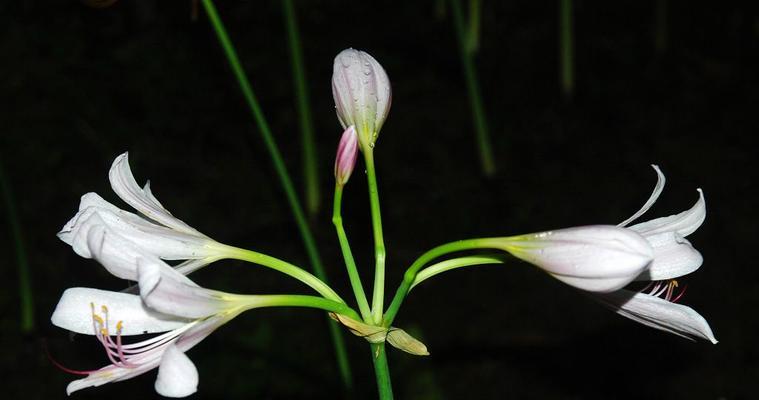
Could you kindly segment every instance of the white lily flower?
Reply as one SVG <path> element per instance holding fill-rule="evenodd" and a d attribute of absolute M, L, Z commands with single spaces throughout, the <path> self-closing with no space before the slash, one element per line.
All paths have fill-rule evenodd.
<path fill-rule="evenodd" d="M 95 193 L 88 193 L 82 196 L 78 213 L 65 224 L 58 236 L 63 241 L 71 246 L 76 253 L 85 258 L 92 258 L 88 241 L 93 229 L 98 230 L 103 227 L 152 254 L 164 260 L 187 260 L 176 268 L 186 274 L 228 255 L 228 248 L 204 235 L 174 216 L 162 206 L 152 193 L 149 182 L 142 189 L 138 185 L 130 169 L 128 161 L 128 153 L 124 153 L 115 159 L 109 173 L 109 178 L 113 189 L 121 199 L 151 220 L 147 220 L 133 213 L 121 209 L 106 201 Z"/>
<path fill-rule="evenodd" d="M 708 323 L 701 315 L 689 307 L 676 303 L 684 293 L 684 288 L 676 294 L 679 283 L 675 279 L 693 272 L 701 266 L 703 259 L 701 254 L 684 238 L 698 229 L 705 219 L 706 211 L 703 191 L 698 188 L 699 198 L 692 208 L 675 215 L 659 218 L 633 225 L 628 228 L 642 235 L 651 245 L 654 250 L 654 261 L 636 280 L 656 281 L 637 292 L 623 289 L 610 293 L 598 293 L 594 294 L 601 303 L 613 309 L 616 313 L 648 326 L 690 339 L 702 338 L 716 344 L 717 341 Z M 657 184 L 649 199 L 639 211 L 619 226 L 624 227 L 645 213 L 658 198 L 665 184 L 665 178 L 658 167 L 654 165 L 658 178 Z"/>
<path fill-rule="evenodd" d="M 82 334 L 94 335 L 103 346 L 111 364 L 97 370 L 85 371 L 67 371 L 88 376 L 72 382 L 67 386 L 67 394 L 89 387 L 96 387 L 108 383 L 134 378 L 159 366 L 159 374 L 155 386 L 157 393 L 169 397 L 185 397 L 195 392 L 198 384 L 198 373 L 191 361 L 184 353 L 201 341 L 216 329 L 239 314 L 238 308 L 220 311 L 205 318 L 189 319 L 160 313 L 147 308 L 138 295 L 87 288 L 72 288 L 65 291 L 52 317 L 52 322 L 59 327 Z M 123 336 L 158 332 L 166 332 L 152 338 L 134 343 L 126 344 L 121 340 Z"/>
<path fill-rule="evenodd" d="M 98 370 L 86 371 L 66 371 L 89 375 L 85 378 L 71 382 L 66 389 L 68 394 L 81 389 L 132 378 L 158 367 L 159 371 L 155 386 L 156 392 L 167 397 L 184 397 L 196 392 L 198 383 L 198 373 L 193 363 L 184 353 L 201 341 L 216 329 L 245 310 L 266 305 L 264 296 L 242 296 L 202 288 L 160 260 L 147 258 L 137 259 L 140 295 L 86 288 L 72 288 L 65 291 L 51 319 L 55 325 L 77 333 L 94 335 L 104 347 L 112 364 Z M 122 336 L 166 332 L 158 336 L 137 343 L 123 344 Z"/>
<path fill-rule="evenodd" d="M 649 326 L 689 338 L 702 338 L 717 343 L 707 321 L 691 308 L 674 303 L 682 296 L 674 293 L 678 283 L 673 279 L 692 273 L 702 265 L 703 258 L 685 237 L 697 230 L 705 219 L 706 211 L 703 191 L 698 188 L 699 198 L 690 209 L 675 215 L 655 219 L 627 227 L 654 205 L 664 187 L 665 178 L 658 166 L 652 165 L 658 176 L 656 185 L 650 197 L 639 211 L 617 226 L 601 225 L 571 228 L 485 241 L 541 268 L 563 282 L 590 293 L 619 314 Z M 633 281 L 656 281 L 640 292 L 622 289 Z M 643 292 L 653 287 L 647 294 Z"/>

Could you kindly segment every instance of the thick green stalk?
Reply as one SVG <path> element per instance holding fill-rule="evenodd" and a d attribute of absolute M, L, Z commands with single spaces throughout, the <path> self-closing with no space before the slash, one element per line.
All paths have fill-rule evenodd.
<path fill-rule="evenodd" d="M 397 314 L 402 303 L 414 282 L 419 271 L 429 262 L 437 258 L 446 254 L 461 251 L 484 248 L 497 248 L 494 244 L 493 239 L 469 239 L 449 243 L 438 246 L 426 252 L 411 264 L 404 274 L 404 278 L 399 287 L 390 305 L 384 315 L 383 322 L 383 326 L 389 327 Z"/>
<path fill-rule="evenodd" d="M 272 160 L 276 172 L 284 191 L 304 244 L 313 269 L 317 277 L 326 282 L 326 277 L 316 245 L 283 160 L 269 127 L 239 60 L 235 49 L 217 12 L 212 0 L 203 0 L 203 5 L 218 39 L 253 117 L 257 124 L 263 140 Z M 330 330 L 343 382 L 347 389 L 351 388 L 351 373 L 345 349 L 341 331 L 334 322 L 330 322 Z"/>
<path fill-rule="evenodd" d="M 560 27 L 559 31 L 560 55 L 560 73 L 562 92 L 568 98 L 572 96 L 574 89 L 574 71 L 573 58 L 574 54 L 573 43 L 572 10 L 572 4 L 571 0 L 560 0 L 559 13 L 559 21 Z"/>
<path fill-rule="evenodd" d="M 0 159 L 0 188 L 6 207 L 6 214 L 8 219 L 8 223 L 15 250 L 16 262 L 18 270 L 18 284 L 20 300 L 20 328 L 23 333 L 28 333 L 32 331 L 34 327 L 34 314 L 33 297 L 31 284 L 30 271 L 20 225 L 17 216 L 17 212 L 11 186 L 11 184 L 5 174 Z"/>
<path fill-rule="evenodd" d="M 450 0 L 454 24 L 458 40 L 460 56 L 469 96 L 470 104 L 473 117 L 482 171 L 487 176 L 492 176 L 495 172 L 495 165 L 492 153 L 492 148 L 483 104 L 472 52 L 467 50 L 468 36 L 462 12 L 460 0 Z"/>
<path fill-rule="evenodd" d="M 382 400 L 393 400 L 393 394 L 385 347 L 385 343 L 384 343 L 371 344 L 372 358 L 375 371 L 375 375 L 378 389 L 379 399 Z"/>
<path fill-rule="evenodd" d="M 302 158 L 305 188 L 306 208 L 312 217 L 318 212 L 320 205 L 320 190 L 317 165 L 317 154 L 314 136 L 314 128 L 309 101 L 309 95 L 302 53 L 302 49 L 295 8 L 292 0 L 282 0 L 283 9 L 287 33 L 297 105 L 301 134 Z"/>
<path fill-rule="evenodd" d="M 334 198 L 332 221 L 336 229 L 342 252 L 352 288 L 363 320 L 368 323 L 371 321 L 371 312 L 355 262 L 352 253 L 347 236 L 344 230 L 341 213 L 341 209 L 343 186 L 336 183 Z"/>
<path fill-rule="evenodd" d="M 365 161 L 370 203 L 372 225 L 375 249 L 375 272 L 372 303 L 372 318 L 374 323 L 378 324 L 382 322 L 382 314 L 384 306 L 384 294 L 385 264 L 386 254 L 384 242 L 377 182 L 372 148 L 368 148 L 363 151 Z"/>

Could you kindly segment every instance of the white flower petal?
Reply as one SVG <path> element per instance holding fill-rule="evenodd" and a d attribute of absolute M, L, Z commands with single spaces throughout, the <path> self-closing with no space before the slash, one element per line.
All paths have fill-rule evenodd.
<path fill-rule="evenodd" d="M 151 308 L 167 314 L 191 318 L 203 318 L 234 307 L 238 305 L 230 295 L 200 287 L 183 275 L 164 263 L 158 260 L 138 259 L 138 269 L 140 294 L 146 304 Z"/>
<path fill-rule="evenodd" d="M 96 193 L 90 192 L 83 195 L 80 200 L 79 207 L 79 211 L 92 207 L 103 208 L 115 212 L 124 211 L 104 199 Z"/>
<path fill-rule="evenodd" d="M 220 258 L 221 246 L 215 246 L 216 242 L 206 237 L 200 237 L 177 231 L 149 222 L 134 214 L 122 210 L 90 206 L 78 212 L 76 216 L 66 224 L 58 236 L 79 254 L 87 258 L 91 257 L 87 250 L 82 250 L 82 241 L 86 236 L 85 231 L 95 224 L 104 224 L 115 233 L 149 253 L 166 260 L 180 260 L 211 257 Z"/>
<path fill-rule="evenodd" d="M 654 249 L 654 260 L 650 267 L 639 276 L 635 280 L 666 280 L 675 278 L 692 273 L 702 265 L 703 261 L 703 257 L 697 250 L 693 248 L 689 241 L 676 232 L 666 232 L 646 237 Z"/>
<path fill-rule="evenodd" d="M 109 178 L 112 188 L 121 199 L 147 217 L 159 223 L 175 230 L 197 236 L 205 236 L 199 232 L 174 216 L 161 205 L 152 194 L 149 185 L 146 185 L 146 191 L 139 187 L 131 171 L 128 161 L 128 153 L 123 153 L 115 159 L 109 172 Z"/>
<path fill-rule="evenodd" d="M 703 192 L 701 189 L 697 189 L 699 193 L 699 198 L 692 208 L 678 214 L 659 218 L 648 221 L 631 226 L 628 228 L 636 231 L 645 236 L 654 235 L 662 232 L 675 231 L 684 236 L 688 236 L 700 227 L 706 216 L 706 210 Z"/>
<path fill-rule="evenodd" d="M 391 100 L 391 87 L 388 76 L 383 68 L 372 56 L 365 52 L 353 49 L 346 49 L 339 53 L 335 58 L 333 66 L 332 89 L 338 118 L 344 129 L 353 124 L 363 146 L 373 144 L 389 111 Z"/>
<path fill-rule="evenodd" d="M 166 348 L 161 359 L 155 384 L 155 391 L 162 396 L 176 398 L 188 396 L 196 392 L 199 380 L 197 368 L 185 353 L 179 350 L 175 344 L 171 344 Z"/>
<path fill-rule="evenodd" d="M 699 338 L 709 340 L 716 345 L 717 341 L 707 321 L 699 314 L 689 307 L 673 303 L 660 298 L 642 293 L 638 293 L 626 290 L 622 290 L 610 293 L 599 294 L 597 298 L 605 305 L 611 308 L 619 314 L 647 326 L 693 340 Z"/>
<path fill-rule="evenodd" d="M 63 227 L 57 236 L 68 245 L 73 246 L 73 241 L 75 238 L 76 231 L 85 221 L 91 215 L 93 211 L 88 209 L 94 207 L 106 209 L 113 211 L 118 211 L 119 209 L 106 201 L 94 192 L 89 192 L 82 196 L 80 201 L 79 210 Z"/>
<path fill-rule="evenodd" d="M 580 289 L 591 291 L 610 291 L 619 289 L 629 283 L 647 267 L 653 259 L 653 250 L 645 238 L 636 233 L 625 228 L 608 225 L 596 225 L 571 228 L 501 239 L 500 247 L 509 252 L 516 257 L 538 266 L 563 281 Z"/>
<path fill-rule="evenodd" d="M 89 375 L 85 378 L 76 380 L 69 383 L 66 390 L 69 396 L 76 391 L 90 387 L 96 387 L 113 382 L 126 380 L 138 376 L 147 372 L 158 366 L 161 358 L 157 355 L 134 368 L 125 368 L 116 366 L 112 364 L 108 365 Z"/>
<path fill-rule="evenodd" d="M 657 165 L 652 165 L 657 174 L 657 182 L 653 191 L 649 198 L 643 206 L 634 214 L 630 218 L 617 225 L 623 227 L 624 227 L 638 218 L 650 209 L 650 208 L 656 201 L 660 195 L 663 190 L 666 180 L 663 174 Z"/>
<path fill-rule="evenodd" d="M 93 224 L 87 231 L 86 247 L 91 256 L 99 262 L 113 275 L 123 279 L 137 281 L 137 268 L 136 259 L 141 255 L 135 246 L 114 233 L 102 224 Z"/>
<path fill-rule="evenodd" d="M 103 209 L 96 209 L 95 211 L 109 227 L 121 236 L 134 243 L 139 247 L 163 259 L 174 260 L 201 258 L 215 255 L 219 252 L 212 247 L 214 242 L 206 237 L 200 237 L 180 232 L 151 223 L 133 214 L 122 211 L 117 214 Z"/>
<path fill-rule="evenodd" d="M 145 307 L 140 297 L 136 295 L 88 288 L 77 287 L 68 289 L 62 295 L 51 318 L 52 324 L 76 333 L 94 335 L 93 316 L 93 304 L 97 314 L 104 318 L 101 306 L 107 307 L 108 317 L 113 326 L 119 321 L 123 321 L 121 334 L 126 336 L 169 331 L 179 328 L 187 324 L 188 320 L 184 318 L 178 318 L 157 312 Z"/>

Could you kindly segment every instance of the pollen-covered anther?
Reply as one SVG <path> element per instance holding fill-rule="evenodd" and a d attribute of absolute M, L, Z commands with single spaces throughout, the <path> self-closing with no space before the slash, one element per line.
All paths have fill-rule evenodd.
<path fill-rule="evenodd" d="M 658 281 L 649 283 L 646 287 L 639 291 L 642 293 L 647 291 L 649 295 L 661 298 L 667 301 L 674 303 L 678 301 L 684 294 L 687 288 L 687 285 L 683 285 L 681 289 L 678 280 L 673 279 L 666 281 Z"/>
<path fill-rule="evenodd" d="M 115 366 L 127 368 L 135 368 L 134 364 L 129 362 L 125 353 L 129 353 L 122 344 L 121 334 L 123 329 L 123 321 L 119 320 L 116 325 L 116 340 L 112 338 L 109 325 L 109 311 L 106 305 L 101 306 L 102 317 L 95 312 L 95 307 L 94 303 L 89 303 L 92 311 L 93 329 L 96 337 L 103 346 L 110 361 Z"/>

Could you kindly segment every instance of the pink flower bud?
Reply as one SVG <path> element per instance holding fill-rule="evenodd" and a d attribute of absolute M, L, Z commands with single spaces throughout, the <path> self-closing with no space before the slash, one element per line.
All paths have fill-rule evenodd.
<path fill-rule="evenodd" d="M 350 177 L 356 163 L 358 151 L 358 136 L 353 125 L 350 125 L 344 132 L 338 144 L 334 170 L 335 177 L 338 185 L 345 185 Z"/>
<path fill-rule="evenodd" d="M 388 76 L 382 67 L 372 56 L 365 52 L 353 49 L 346 49 L 337 55 L 334 61 L 332 83 L 333 96 L 335 102 L 337 115 L 344 129 L 352 125 L 355 127 L 362 150 L 373 146 L 390 109 L 391 99 L 391 88 Z"/>

